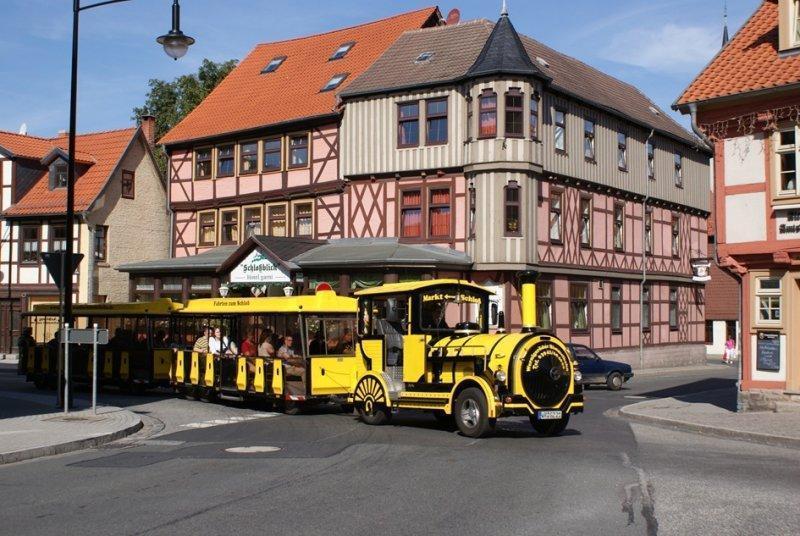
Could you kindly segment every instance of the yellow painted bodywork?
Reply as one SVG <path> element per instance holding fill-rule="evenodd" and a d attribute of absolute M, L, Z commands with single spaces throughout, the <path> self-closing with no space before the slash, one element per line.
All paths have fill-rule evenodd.
<path fill-rule="evenodd" d="M 521 286 L 521 294 L 522 324 L 523 328 L 532 328 L 536 326 L 536 284 L 533 282 L 524 282 Z"/>
<path fill-rule="evenodd" d="M 204 360 L 205 364 L 203 377 L 202 378 L 201 385 L 205 387 L 214 387 L 214 374 L 215 360 L 213 354 L 206 354 Z"/>
<path fill-rule="evenodd" d="M 273 371 L 271 388 L 274 395 L 283 395 L 283 382 L 282 359 L 274 359 L 272 363 Z"/>
<path fill-rule="evenodd" d="M 384 351 L 385 341 L 382 339 L 367 339 L 361 341 L 357 346 L 357 354 L 360 358 L 360 364 L 371 360 L 371 368 L 370 370 L 378 372 L 383 371 Z M 361 371 L 362 373 L 368 369 L 364 368 Z"/>
<path fill-rule="evenodd" d="M 258 393 L 264 393 L 266 381 L 265 360 L 262 358 L 255 358 L 255 365 L 254 390 Z"/>
<path fill-rule="evenodd" d="M 184 383 L 185 379 L 185 360 L 186 352 L 180 350 L 177 354 L 177 358 L 174 379 L 175 383 Z"/>
<path fill-rule="evenodd" d="M 182 314 L 246 314 L 269 313 L 350 313 L 355 314 L 357 310 L 357 303 L 355 299 L 338 295 L 332 291 L 320 291 L 313 295 L 301 295 L 289 297 L 233 298 L 210 298 L 191 300 L 178 312 Z"/>
<path fill-rule="evenodd" d="M 165 380 L 170 379 L 170 375 L 172 366 L 173 353 L 172 350 L 166 349 L 158 349 L 153 351 L 153 380 Z"/>
<path fill-rule="evenodd" d="M 492 294 L 484 287 L 468 281 L 455 279 L 437 279 L 435 280 L 413 281 L 408 282 L 384 284 L 376 287 L 361 290 L 355 293 L 356 297 L 396 294 L 405 294 L 432 287 L 446 285 L 457 285 L 478 290 L 483 293 Z"/>
<path fill-rule="evenodd" d="M 427 336 L 421 334 L 403 335 L 403 382 L 417 382 L 420 378 L 425 377 L 425 381 L 431 381 L 429 376 L 426 372 L 426 366 L 425 359 L 408 358 L 405 356 L 424 356 L 426 352 L 426 342 Z"/>
<path fill-rule="evenodd" d="M 356 378 L 356 356 L 328 356 L 322 357 L 315 356 L 310 358 L 311 368 L 311 395 L 345 395 L 353 388 Z"/>
<path fill-rule="evenodd" d="M 199 385 L 200 381 L 200 353 L 192 352 L 191 356 L 191 360 L 189 380 L 192 385 Z"/>
<path fill-rule="evenodd" d="M 100 316 L 150 315 L 168 315 L 183 308 L 183 305 L 166 298 L 148 302 L 112 303 L 84 304 L 73 304 L 73 315 L 77 317 Z M 34 305 L 31 312 L 38 315 L 48 315 L 59 316 L 59 303 L 43 303 Z"/>
<path fill-rule="evenodd" d="M 113 351 L 105 351 L 103 356 L 102 373 L 102 379 L 112 379 L 113 375 Z"/>
<path fill-rule="evenodd" d="M 121 380 L 128 380 L 130 376 L 130 357 L 128 351 L 121 351 L 120 354 L 120 364 L 119 375 Z"/>
<path fill-rule="evenodd" d="M 245 391 L 247 387 L 247 357 L 239 357 L 237 360 L 237 370 L 236 383 L 238 391 Z"/>

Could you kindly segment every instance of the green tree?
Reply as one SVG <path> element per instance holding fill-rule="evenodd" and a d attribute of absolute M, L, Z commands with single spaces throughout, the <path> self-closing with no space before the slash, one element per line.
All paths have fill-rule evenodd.
<path fill-rule="evenodd" d="M 208 59 L 204 59 L 197 73 L 182 75 L 169 82 L 157 79 L 150 79 L 148 83 L 149 89 L 143 106 L 134 108 L 132 117 L 139 125 L 141 116 L 149 114 L 155 116 L 155 139 L 158 140 L 178 123 L 187 115 L 224 79 L 237 64 L 237 60 L 230 60 L 222 62 L 215 62 Z M 155 152 L 155 156 L 162 173 L 166 173 L 167 167 L 167 157 L 163 147 L 159 146 Z"/>

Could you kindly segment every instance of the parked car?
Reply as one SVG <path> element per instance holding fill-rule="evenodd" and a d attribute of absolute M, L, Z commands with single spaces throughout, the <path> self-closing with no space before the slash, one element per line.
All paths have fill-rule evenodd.
<path fill-rule="evenodd" d="M 584 385 L 605 384 L 610 390 L 619 390 L 623 384 L 632 378 L 634 374 L 630 365 L 623 363 L 603 359 L 599 356 L 590 348 L 584 345 L 576 344 L 567 344 L 577 362 L 582 375 L 581 383 Z"/>

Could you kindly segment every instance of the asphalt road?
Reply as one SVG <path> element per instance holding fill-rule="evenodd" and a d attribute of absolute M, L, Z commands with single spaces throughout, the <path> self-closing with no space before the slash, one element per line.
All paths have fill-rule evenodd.
<path fill-rule="evenodd" d="M 536 437 L 526 419 L 503 420 L 495 437 L 474 441 L 438 426 L 432 417 L 420 414 L 396 416 L 390 426 L 370 427 L 334 410 L 299 416 L 270 416 L 246 422 L 194 428 L 168 424 L 175 419 L 204 421 L 208 411 L 251 412 L 258 410 L 212 405 L 151 396 L 145 402 L 125 398 L 134 410 L 146 405 L 150 421 L 163 423 L 127 442 L 100 449 L 0 467 L 0 534 L 246 534 L 295 535 L 538 534 L 676 535 L 697 534 L 796 534 L 800 523 L 800 451 L 705 437 L 625 422 L 613 416 L 616 407 L 637 401 L 638 396 L 662 396 L 706 390 L 733 384 L 733 368 L 635 378 L 621 393 L 589 389 L 586 413 L 573 418 L 563 437 Z M 240 447 L 276 447 L 268 452 L 228 452 Z"/>

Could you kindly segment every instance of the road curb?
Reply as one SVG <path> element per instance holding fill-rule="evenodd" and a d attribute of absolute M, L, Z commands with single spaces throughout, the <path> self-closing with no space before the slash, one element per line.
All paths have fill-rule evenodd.
<path fill-rule="evenodd" d="M 727 439 L 731 439 L 787 448 L 800 449 L 800 438 L 772 435 L 701 424 L 643 414 L 627 409 L 636 404 L 618 408 L 619 416 L 631 421 L 706 435 Z"/>
<path fill-rule="evenodd" d="M 133 424 L 121 430 L 99 436 L 89 438 L 81 439 L 59 444 L 22 450 L 3 454 L 0 454 L 0 465 L 9 464 L 41 457 L 51 456 L 95 447 L 112 442 L 132 434 L 140 430 L 143 426 L 142 418 L 137 415 L 137 421 Z"/>

